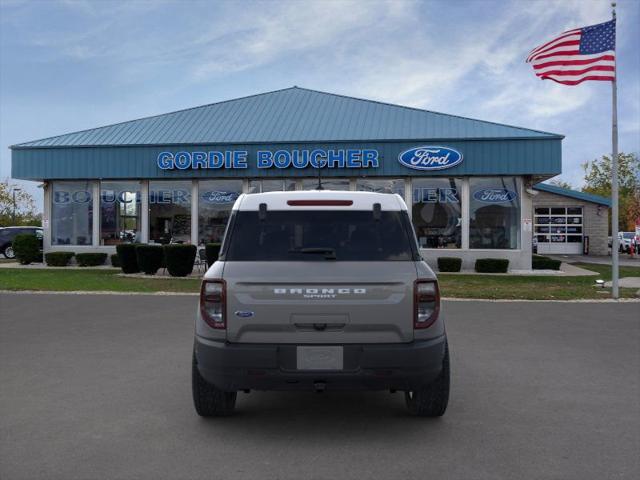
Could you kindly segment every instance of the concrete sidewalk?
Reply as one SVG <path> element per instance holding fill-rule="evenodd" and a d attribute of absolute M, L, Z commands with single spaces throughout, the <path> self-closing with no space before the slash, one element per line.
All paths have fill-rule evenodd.
<path fill-rule="evenodd" d="M 544 254 L 544 256 L 558 260 L 567 263 L 588 263 L 610 265 L 612 260 L 610 256 L 579 255 Z M 640 267 L 640 257 L 637 256 L 631 257 L 627 254 L 619 254 L 619 266 L 625 266 Z"/>

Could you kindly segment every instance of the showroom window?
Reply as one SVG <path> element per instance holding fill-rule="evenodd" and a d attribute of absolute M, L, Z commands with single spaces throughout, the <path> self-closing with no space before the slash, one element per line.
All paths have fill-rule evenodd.
<path fill-rule="evenodd" d="M 517 249 L 520 241 L 520 200 L 518 184 L 516 177 L 496 177 L 492 178 L 470 178 L 470 203 L 469 246 L 473 249 Z"/>
<path fill-rule="evenodd" d="M 150 181 L 149 186 L 149 239 L 150 243 L 166 244 L 171 243 L 191 243 L 191 181 Z"/>
<path fill-rule="evenodd" d="M 421 248 L 461 248 L 462 216 L 461 212 L 462 190 L 462 180 L 455 178 L 414 178 L 412 184 L 413 193 L 412 220 L 417 237 Z"/>
<path fill-rule="evenodd" d="M 101 182 L 100 193 L 100 245 L 115 245 L 121 243 L 131 243 L 140 241 L 140 221 L 141 203 L 140 182 L 134 181 L 112 182 Z"/>
<path fill-rule="evenodd" d="M 322 177 L 321 181 L 323 189 L 328 190 L 350 190 L 350 183 L 349 179 L 339 178 L 330 178 Z M 317 189 L 318 185 L 318 178 L 316 177 L 314 178 L 305 178 L 302 183 L 303 187 L 303 190 L 313 190 Z"/>
<path fill-rule="evenodd" d="M 294 179 L 273 179 L 255 180 L 249 180 L 249 186 L 248 193 L 260 193 L 276 191 L 294 191 L 296 188 L 296 184 Z"/>
<path fill-rule="evenodd" d="M 241 193 L 243 188 L 242 180 L 236 179 L 231 180 L 208 180 L 199 182 L 198 217 L 198 244 L 215 243 L 221 243 L 225 228 L 234 203 Z"/>
<path fill-rule="evenodd" d="M 404 200 L 405 196 L 405 181 L 402 179 L 373 179 L 359 178 L 356 182 L 356 191 L 365 191 L 383 193 L 392 193 L 399 194 Z"/>
<path fill-rule="evenodd" d="M 93 219 L 93 207 L 92 182 L 54 182 L 52 190 L 51 231 L 51 245 L 92 245 Z"/>

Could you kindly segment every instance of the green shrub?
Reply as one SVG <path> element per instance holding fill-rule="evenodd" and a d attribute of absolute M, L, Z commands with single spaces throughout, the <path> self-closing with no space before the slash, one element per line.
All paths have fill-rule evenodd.
<path fill-rule="evenodd" d="M 438 270 L 441 272 L 459 272 L 461 269 L 462 259 L 457 257 L 439 257 L 437 260 Z"/>
<path fill-rule="evenodd" d="M 116 246 L 117 256 L 119 260 L 122 271 L 126 274 L 136 273 L 140 271 L 137 261 L 136 248 L 136 244 L 120 244 Z"/>
<path fill-rule="evenodd" d="M 509 264 L 509 260 L 505 259 L 489 258 L 482 259 L 477 259 L 475 265 L 475 271 L 479 273 L 507 273 Z"/>
<path fill-rule="evenodd" d="M 140 270 L 146 274 L 151 275 L 155 275 L 158 269 L 162 267 L 164 255 L 162 246 L 144 245 L 136 245 L 135 249 L 137 264 Z"/>
<path fill-rule="evenodd" d="M 562 262 L 545 256 L 534 255 L 532 259 L 532 269 L 537 270 L 559 270 Z"/>
<path fill-rule="evenodd" d="M 36 235 L 30 234 L 17 234 L 13 241 L 12 245 L 15 255 L 20 264 L 26 265 L 33 262 L 42 261 L 42 256 L 40 252 L 40 245 Z"/>
<path fill-rule="evenodd" d="M 83 267 L 104 265 L 107 257 L 107 253 L 76 253 L 76 260 L 79 266 Z"/>
<path fill-rule="evenodd" d="M 120 268 L 121 266 L 120 259 L 118 255 L 116 254 L 112 254 L 110 257 L 111 265 L 116 268 Z"/>
<path fill-rule="evenodd" d="M 63 252 L 59 251 L 57 252 L 49 252 L 44 255 L 45 256 L 46 264 L 49 266 L 62 267 L 67 266 L 75 254 L 74 252 Z"/>
<path fill-rule="evenodd" d="M 179 244 L 171 244 L 163 246 L 164 252 L 164 258 L 166 263 L 166 267 L 170 275 L 176 277 L 184 277 L 191 274 L 197 252 L 197 248 L 195 245 Z"/>
<path fill-rule="evenodd" d="M 221 243 L 208 243 L 205 247 L 206 257 L 207 261 L 207 265 L 210 266 L 218 259 L 221 247 Z"/>

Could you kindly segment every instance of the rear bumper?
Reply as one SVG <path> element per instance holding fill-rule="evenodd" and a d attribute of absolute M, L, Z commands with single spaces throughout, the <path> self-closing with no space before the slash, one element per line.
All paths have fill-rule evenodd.
<path fill-rule="evenodd" d="M 441 371 L 445 350 L 446 336 L 433 339 L 402 344 L 344 344 L 344 369 L 340 371 L 301 371 L 296 368 L 296 345 L 286 344 L 233 344 L 196 337 L 195 347 L 196 362 L 200 373 L 206 381 L 225 391 L 250 390 L 313 390 L 317 384 L 321 384 L 328 390 L 414 390 L 433 381 Z"/>

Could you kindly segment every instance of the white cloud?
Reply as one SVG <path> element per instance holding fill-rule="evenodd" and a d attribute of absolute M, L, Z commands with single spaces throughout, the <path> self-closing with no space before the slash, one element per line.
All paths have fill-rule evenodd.
<path fill-rule="evenodd" d="M 223 29 L 223 34 L 217 33 L 215 37 L 198 40 L 199 47 L 204 55 L 194 71 L 195 78 L 201 79 L 211 76 L 246 70 L 264 65 L 292 55 L 299 55 L 305 52 L 329 56 L 334 48 L 340 49 L 340 43 L 347 41 L 353 36 L 362 35 L 363 31 L 380 21 L 403 14 L 403 9 L 398 7 L 399 2 L 375 2 L 335 1 L 327 2 L 304 3 L 304 8 L 298 3 L 266 4 L 267 8 L 242 13 L 235 19 L 236 31 Z M 323 52 L 317 51 L 324 48 L 328 49 Z"/>

